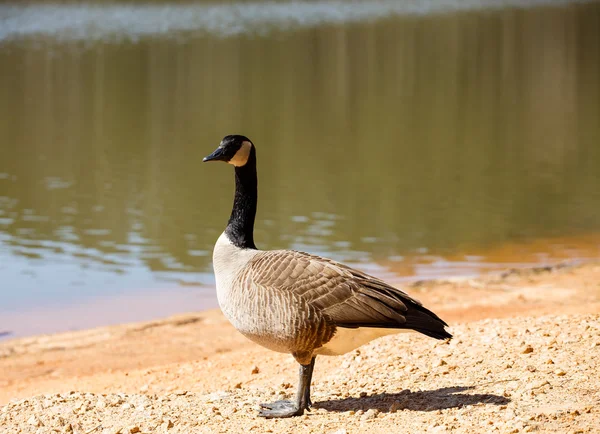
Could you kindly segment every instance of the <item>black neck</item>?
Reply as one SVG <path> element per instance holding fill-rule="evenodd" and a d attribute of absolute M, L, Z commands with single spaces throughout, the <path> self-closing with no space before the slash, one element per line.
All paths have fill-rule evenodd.
<path fill-rule="evenodd" d="M 254 147 L 252 147 L 247 163 L 243 166 L 235 168 L 235 182 L 236 186 L 233 206 L 231 214 L 225 233 L 234 245 L 241 248 L 256 249 L 253 237 L 253 233 L 255 218 L 257 207 L 257 183 L 256 156 Z"/>

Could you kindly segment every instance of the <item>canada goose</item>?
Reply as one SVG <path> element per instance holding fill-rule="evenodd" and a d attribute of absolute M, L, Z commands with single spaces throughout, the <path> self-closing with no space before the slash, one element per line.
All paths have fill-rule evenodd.
<path fill-rule="evenodd" d="M 229 135 L 224 137 L 217 149 L 202 161 L 223 161 L 235 166 L 235 193 L 233 207 L 227 227 L 217 240 L 213 254 L 218 302 L 224 314 L 237 330 L 253 341 L 272 350 L 291 354 L 300 365 L 299 384 L 295 401 L 280 401 L 261 405 L 260 417 L 279 418 L 300 415 L 311 406 L 310 385 L 316 355 L 341 355 L 381 336 L 409 329 L 437 339 L 448 339 L 452 337 L 445 329 L 446 323 L 407 294 L 379 279 L 332 260 L 301 252 L 289 250 L 259 251 L 254 242 L 253 231 L 257 206 L 257 178 L 255 146 L 246 136 Z"/>

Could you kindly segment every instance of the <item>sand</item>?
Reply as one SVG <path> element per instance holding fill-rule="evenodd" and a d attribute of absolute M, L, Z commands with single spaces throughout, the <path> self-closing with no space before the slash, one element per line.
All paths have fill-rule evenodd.
<path fill-rule="evenodd" d="M 69 333 L 10 340 L 0 343 L 0 432 L 5 433 L 212 433 L 222 432 L 401 433 L 443 432 L 470 433 L 494 432 L 507 433 L 530 432 L 567 433 L 600 432 L 600 263 L 590 263 L 523 270 L 510 270 L 478 279 L 420 282 L 404 287 L 449 322 L 456 338 L 446 344 L 413 333 L 384 337 L 339 358 L 318 357 L 313 380 L 313 410 L 299 418 L 267 421 L 256 416 L 259 403 L 294 396 L 298 368 L 291 356 L 267 351 L 240 336 L 217 311 L 194 313 L 152 322 L 121 325 Z"/>

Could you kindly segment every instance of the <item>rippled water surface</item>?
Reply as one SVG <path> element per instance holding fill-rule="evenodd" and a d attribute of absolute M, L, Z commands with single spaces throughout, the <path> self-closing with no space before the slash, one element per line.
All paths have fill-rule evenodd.
<path fill-rule="evenodd" d="M 68 4 L 0 4 L 0 329 L 21 334 L 140 319 L 215 306 L 210 252 L 229 215 L 233 191 L 233 172 L 226 165 L 200 163 L 226 133 L 243 133 L 252 138 L 258 148 L 260 192 L 256 239 L 261 248 L 294 248 L 335 257 L 396 283 L 409 279 L 476 274 L 484 270 L 564 259 L 599 257 L 600 248 L 600 5 L 594 2 L 544 1 L 415 0 L 407 2 L 277 2 L 78 5 Z"/>

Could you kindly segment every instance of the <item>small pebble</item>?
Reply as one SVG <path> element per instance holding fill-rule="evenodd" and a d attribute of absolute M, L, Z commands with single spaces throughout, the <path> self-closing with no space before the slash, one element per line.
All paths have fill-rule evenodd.
<path fill-rule="evenodd" d="M 33 414 L 27 421 L 28 424 L 37 427 L 42 426 L 42 424 L 40 420 L 34 415 Z"/>
<path fill-rule="evenodd" d="M 402 402 L 398 401 L 394 401 L 390 407 L 389 410 L 390 413 L 395 413 L 395 412 L 404 408 L 404 404 Z"/>
<path fill-rule="evenodd" d="M 531 384 L 528 388 L 532 390 L 541 388 L 545 386 L 546 385 L 551 384 L 546 380 L 540 380 L 542 381 L 535 382 Z"/>
<path fill-rule="evenodd" d="M 361 417 L 362 420 L 368 420 L 376 418 L 379 413 L 379 411 L 375 409 L 370 409 L 366 411 Z"/>

